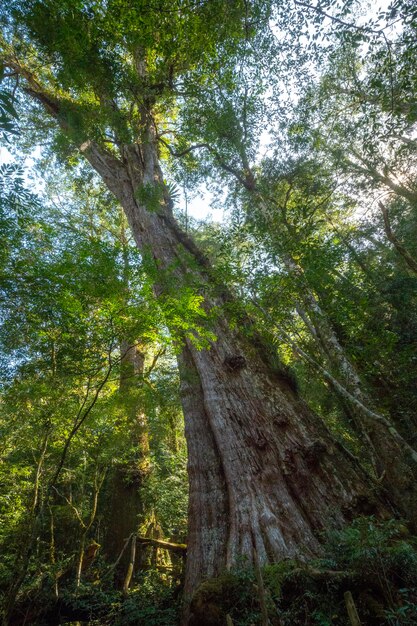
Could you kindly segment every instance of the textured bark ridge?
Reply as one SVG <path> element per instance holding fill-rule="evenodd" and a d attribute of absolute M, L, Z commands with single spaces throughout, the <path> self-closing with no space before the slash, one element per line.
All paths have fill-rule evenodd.
<path fill-rule="evenodd" d="M 255 548 L 261 562 L 297 556 L 305 557 L 319 552 L 318 532 L 332 524 L 340 525 L 358 513 L 382 513 L 382 507 L 373 495 L 366 476 L 355 461 L 333 440 L 322 423 L 298 398 L 285 377 L 270 366 L 261 345 L 247 338 L 245 333 L 232 332 L 224 318 L 219 317 L 212 328 L 216 338 L 209 349 L 199 350 L 191 340 L 187 340 L 179 360 L 189 457 L 190 494 L 188 552 L 185 591 L 188 598 L 202 579 L 215 575 L 244 556 L 253 563 Z M 86 156 L 122 204 L 139 248 L 151 251 L 159 269 L 171 272 L 171 279 L 181 286 L 190 272 L 200 272 L 201 284 L 207 286 L 207 265 L 192 243 L 173 221 L 168 197 L 164 195 L 160 211 L 150 211 L 138 201 L 135 191 L 143 184 L 163 185 L 154 142 L 150 136 L 145 144 L 126 147 L 124 164 L 93 145 L 84 146 Z M 184 261 L 184 249 L 190 254 L 199 270 L 192 269 Z M 220 302 L 205 300 L 207 309 Z M 157 293 L 163 292 L 163 285 L 157 285 Z"/>
<path fill-rule="evenodd" d="M 220 453 L 213 435 L 206 410 L 203 389 L 194 365 L 191 352 L 187 347 L 179 357 L 182 399 L 185 421 L 185 429 L 188 451 L 189 501 L 186 575 L 186 590 L 190 596 L 202 578 L 215 576 L 225 564 L 225 559 L 229 529 L 228 502 L 228 491 Z"/>

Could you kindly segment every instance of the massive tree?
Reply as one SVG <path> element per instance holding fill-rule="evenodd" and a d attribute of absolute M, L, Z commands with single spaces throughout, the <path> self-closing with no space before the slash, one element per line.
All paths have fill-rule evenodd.
<path fill-rule="evenodd" d="M 373 467 L 374 475 L 380 481 L 399 511 L 407 518 L 413 510 L 416 494 L 414 485 L 417 472 L 414 422 L 410 420 L 407 436 L 402 435 L 393 419 L 376 408 L 377 402 L 367 395 L 359 374 L 353 362 L 345 350 L 314 288 L 309 282 L 301 261 L 299 248 L 303 236 L 298 230 L 311 228 L 315 212 L 330 200 L 333 194 L 331 189 L 327 189 L 327 196 L 320 187 L 319 172 L 315 176 L 314 184 L 303 199 L 299 186 L 304 187 L 295 173 L 279 174 L 259 176 L 248 166 L 249 160 L 243 144 L 236 142 L 236 134 L 228 144 L 229 154 L 235 153 L 235 163 L 241 162 L 240 169 L 235 165 L 232 172 L 240 187 L 242 202 L 252 233 L 257 233 L 260 246 L 272 257 L 271 262 L 279 262 L 292 278 L 295 295 L 293 305 L 326 358 L 328 369 L 320 368 L 321 373 L 347 408 L 354 423 L 354 428 L 367 449 L 363 454 Z M 215 157 L 218 167 L 227 168 L 218 150 Z M 266 161 L 262 164 L 266 172 L 275 167 Z M 235 118 L 234 126 L 239 129 L 240 121 Z M 307 216 L 303 222 L 302 211 Z"/>
<path fill-rule="evenodd" d="M 28 2 L 23 9 L 17 4 L 13 19 L 6 18 L 1 57 L 12 78 L 17 75 L 23 93 L 54 121 L 62 142 L 78 148 L 123 207 L 137 244 L 143 254 L 162 306 L 166 305 L 168 323 L 179 342 L 179 364 L 189 457 L 190 496 L 186 595 L 190 595 L 203 577 L 215 575 L 244 555 L 251 562 L 312 555 L 320 551 L 318 533 L 330 524 L 340 525 L 359 512 L 382 514 L 384 510 L 366 473 L 299 398 L 293 380 L 276 359 L 267 341 L 259 336 L 238 303 L 218 280 L 209 262 L 173 217 L 172 187 L 166 183 L 161 165 L 163 135 L 173 122 L 176 108 L 187 95 L 210 88 L 220 67 L 228 65 L 232 76 L 235 58 L 242 50 L 239 43 L 257 35 L 256 27 L 269 19 L 266 2 L 163 2 L 154 7 L 147 2 L 110 1 L 105 3 L 64 1 L 60 2 Z M 182 322 L 185 301 L 194 317 L 187 325 Z"/>
<path fill-rule="evenodd" d="M 337 166 L 326 170 L 325 164 L 328 158 L 322 146 L 328 139 L 322 138 L 318 143 L 323 152 L 324 164 L 319 166 L 310 159 L 315 147 L 306 148 L 309 132 L 314 135 L 313 128 L 307 125 L 306 118 L 298 118 L 296 112 L 283 111 L 289 102 L 278 93 L 283 88 L 276 68 L 263 69 L 265 62 L 259 61 L 258 46 L 246 42 L 243 77 L 239 80 L 217 81 L 203 98 L 200 93 L 185 102 L 181 110 L 182 140 L 186 137 L 191 150 L 204 147 L 199 159 L 215 179 L 232 181 L 230 195 L 245 217 L 247 227 L 270 259 L 271 264 L 279 264 L 291 277 L 294 295 L 293 304 L 327 360 L 320 371 L 347 408 L 363 443 L 367 446 L 366 456 L 398 509 L 406 516 L 414 509 L 416 472 L 415 421 L 411 414 L 407 428 L 396 420 L 395 411 L 392 416 L 379 409 L 379 398 L 369 394 L 354 361 L 345 349 L 320 296 L 320 290 L 312 283 L 303 261 L 303 247 L 308 248 L 308 239 L 323 219 L 332 219 L 331 214 L 337 207 L 343 213 L 344 185 L 335 174 Z M 265 129 L 281 128 L 280 141 L 270 138 L 272 156 L 259 161 L 254 155 L 259 133 Z M 299 55 L 299 68 L 289 61 L 283 64 L 286 71 L 301 76 L 303 56 Z M 390 144 L 385 137 L 380 137 L 380 150 L 390 151 Z M 187 153 L 179 147 L 170 147 L 171 153 L 187 157 Z M 362 135 L 351 127 L 349 140 L 353 142 Z M 405 251 L 409 266 L 414 260 L 399 241 L 396 246 Z M 322 109 L 316 106 L 309 115 L 319 117 Z M 262 79 L 267 80 L 271 96 L 262 87 Z M 330 114 L 341 117 L 335 105 Z M 310 101 L 303 90 L 302 108 L 305 100 Z M 274 62 L 270 52 L 265 55 Z M 370 121 L 364 116 L 363 125 Z M 314 63 L 310 53 L 307 58 Z"/>

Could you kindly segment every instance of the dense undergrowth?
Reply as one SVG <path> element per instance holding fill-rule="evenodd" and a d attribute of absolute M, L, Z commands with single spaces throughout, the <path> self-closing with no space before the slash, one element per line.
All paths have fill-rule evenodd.
<path fill-rule="evenodd" d="M 366 626 L 409 626 L 417 624 L 417 541 L 402 523 L 394 520 L 378 522 L 371 518 L 358 518 L 345 530 L 332 532 L 327 535 L 322 558 L 305 563 L 288 560 L 262 568 L 263 593 L 269 620 L 272 626 L 350 626 L 344 596 L 345 592 L 351 592 L 362 624 Z M 77 589 L 69 585 L 62 589 L 59 599 L 54 598 L 52 581 L 54 573 L 45 571 L 42 577 L 22 590 L 12 624 L 35 624 L 39 626 L 50 624 L 70 624 L 76 621 L 93 626 L 122 626 L 127 625 L 174 626 L 179 623 L 181 611 L 181 588 L 177 578 L 152 570 L 138 576 L 127 598 L 113 588 L 111 582 L 103 576 L 102 565 L 100 558 L 92 565 L 88 579 Z M 239 566 L 215 579 L 205 581 L 196 592 L 191 605 L 193 626 L 220 626 L 226 623 L 227 615 L 235 626 L 256 626 L 262 624 L 259 581 L 254 571 L 242 562 Z"/>

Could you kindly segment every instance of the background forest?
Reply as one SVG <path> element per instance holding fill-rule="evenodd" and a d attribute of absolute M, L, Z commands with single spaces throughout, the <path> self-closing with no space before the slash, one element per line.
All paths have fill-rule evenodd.
<path fill-rule="evenodd" d="M 147 2 L 123 0 L 14 0 L 0 8 L 0 233 L 0 521 L 2 617 L 4 625 L 45 624 L 150 625 L 417 625 L 417 181 L 417 6 L 414 0 L 367 4 L 364 0 L 180 0 Z M 284 481 L 290 495 L 274 495 Z"/>

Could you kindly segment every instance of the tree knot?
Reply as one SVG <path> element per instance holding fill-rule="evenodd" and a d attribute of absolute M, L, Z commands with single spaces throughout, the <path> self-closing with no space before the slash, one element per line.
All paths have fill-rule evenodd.
<path fill-rule="evenodd" d="M 325 443 L 319 439 L 315 439 L 311 444 L 307 446 L 304 452 L 304 456 L 306 460 L 309 465 L 314 465 L 318 464 L 321 460 L 322 456 L 327 452 L 327 447 Z"/>
<path fill-rule="evenodd" d="M 236 372 L 246 367 L 246 359 L 241 355 L 227 355 L 224 360 L 223 364 L 229 371 Z"/>

